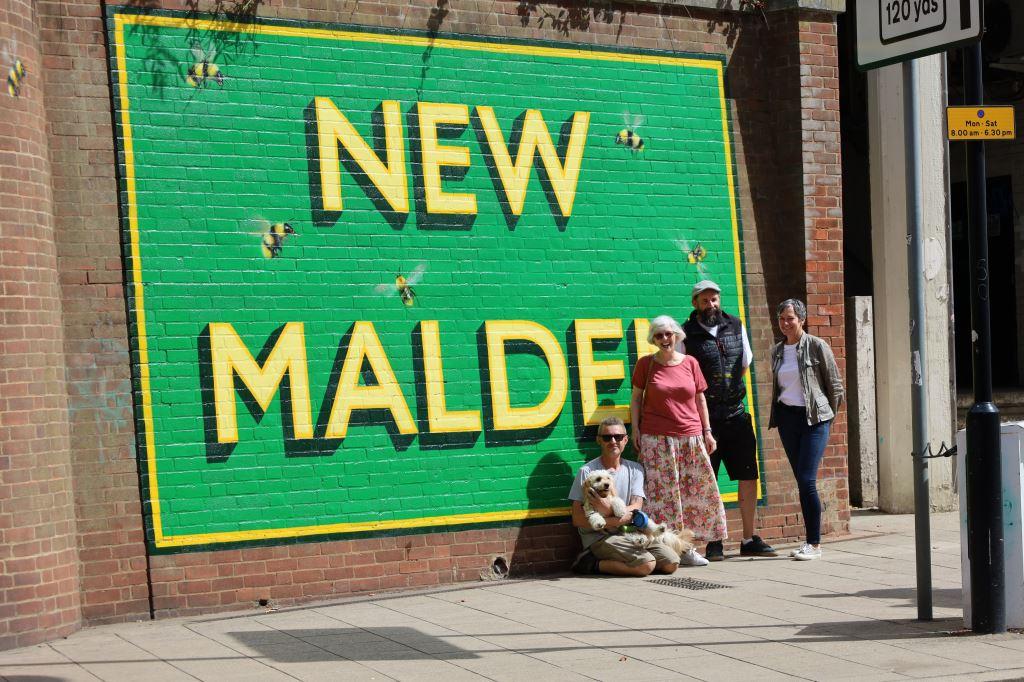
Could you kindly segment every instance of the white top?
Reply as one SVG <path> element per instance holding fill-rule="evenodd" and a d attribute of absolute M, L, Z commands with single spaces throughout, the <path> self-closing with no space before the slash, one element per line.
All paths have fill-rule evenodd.
<path fill-rule="evenodd" d="M 782 361 L 778 369 L 777 378 L 780 389 L 779 401 L 787 405 L 798 407 L 806 407 L 796 352 L 797 344 L 783 346 Z"/>
<path fill-rule="evenodd" d="M 742 345 L 743 349 L 742 366 L 745 368 L 749 367 L 753 358 L 753 354 L 750 346 L 745 328 L 745 325 L 741 325 Z M 705 325 L 698 320 L 698 323 L 713 337 L 717 338 L 717 335 L 720 325 L 710 326 Z M 685 352 L 684 343 L 680 342 L 675 349 L 681 352 Z"/>

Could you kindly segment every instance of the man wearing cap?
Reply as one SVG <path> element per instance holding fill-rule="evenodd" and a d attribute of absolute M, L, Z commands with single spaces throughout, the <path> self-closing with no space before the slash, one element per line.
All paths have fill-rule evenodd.
<path fill-rule="evenodd" d="M 751 418 L 744 405 L 746 394 L 745 375 L 753 357 L 745 329 L 740 319 L 721 310 L 719 285 L 710 280 L 702 280 L 693 287 L 691 297 L 694 310 L 683 327 L 685 334 L 685 352 L 697 358 L 708 385 L 705 395 L 709 411 L 711 429 L 718 446 L 711 456 L 711 463 L 716 475 L 723 460 L 730 478 L 738 482 L 738 497 L 742 521 L 743 538 L 740 550 L 741 556 L 775 557 L 778 553 L 754 533 L 758 470 L 756 455 L 756 441 Z M 724 560 L 722 541 L 708 543 L 705 555 L 710 562 Z"/>

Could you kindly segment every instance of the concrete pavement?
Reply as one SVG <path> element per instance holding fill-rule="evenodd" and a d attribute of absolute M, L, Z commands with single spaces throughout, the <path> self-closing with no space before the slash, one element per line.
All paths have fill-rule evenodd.
<path fill-rule="evenodd" d="M 875 681 L 913 679 L 999 680 L 1024 679 L 1024 635 L 979 636 L 962 632 L 957 514 L 937 514 L 932 517 L 934 622 L 916 622 L 913 518 L 864 512 L 855 514 L 852 538 L 825 544 L 822 561 L 797 562 L 786 559 L 732 559 L 703 568 L 684 568 L 671 577 L 715 583 L 714 589 L 692 589 L 700 584 L 673 585 L 656 582 L 664 576 L 636 579 L 569 576 L 460 585 L 438 590 L 372 595 L 292 608 L 93 627 L 48 644 L 0 653 L 0 675 L 5 680 L 215 680 L 531 680 L 779 680 L 786 679 Z"/>

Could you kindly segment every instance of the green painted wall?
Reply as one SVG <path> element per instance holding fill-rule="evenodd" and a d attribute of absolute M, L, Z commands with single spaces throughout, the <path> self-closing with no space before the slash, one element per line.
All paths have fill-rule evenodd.
<path fill-rule="evenodd" d="M 581 398 L 575 320 L 620 320 L 623 336 L 594 342 L 595 360 L 624 366 L 627 379 L 598 381 L 599 402 L 628 405 L 628 374 L 637 355 L 632 321 L 668 312 L 682 321 L 690 311 L 689 286 L 705 276 L 720 282 L 727 310 L 743 310 L 731 159 L 720 58 L 607 52 L 554 45 L 536 46 L 277 23 L 238 26 L 188 21 L 184 15 L 111 14 L 109 18 L 118 115 L 129 306 L 132 310 L 140 442 L 152 540 L 157 549 L 315 535 L 514 521 L 565 515 L 571 473 L 595 452 Z M 557 340 L 567 376 L 567 396 L 554 421 L 533 429 L 499 429 L 492 410 L 486 325 L 516 319 L 544 328 Z M 296 378 L 262 410 L 242 381 L 227 374 L 237 412 L 238 443 L 219 442 L 215 395 L 217 330 L 233 329 L 257 362 L 262 362 L 286 323 L 302 323 L 313 438 L 292 433 Z M 398 102 L 409 212 L 394 211 L 351 159 L 340 163 L 342 212 L 323 211 L 315 98 L 327 98 L 383 158 L 382 101 Z M 569 124 L 578 111 L 589 115 L 571 213 L 561 208 L 538 156 L 533 161 L 521 216 L 513 215 L 478 113 L 490 106 L 515 160 L 515 123 L 529 110 L 539 111 L 563 161 Z M 356 322 L 371 323 L 417 429 L 405 435 L 389 410 L 355 410 L 344 439 L 328 437 L 327 424 Z M 443 192 L 473 194 L 477 210 L 461 215 L 428 212 L 418 103 L 465 104 L 469 124 L 438 127 L 439 145 L 466 150 L 469 166 L 439 166 Z M 425 359 L 423 321 L 438 323 L 447 409 L 480 414 L 481 429 L 458 433 L 430 433 Z M 509 393 L 512 407 L 536 406 L 550 392 L 552 371 L 535 344 L 506 344 Z M 277 257 L 267 259 L 260 249 L 270 224 L 292 225 Z M 416 300 L 405 306 L 395 284 L 398 273 L 412 280 Z M 219 69 L 196 88 L 188 82 L 190 68 L 202 75 L 204 57 Z M 645 141 L 641 152 L 615 141 L 628 128 Z M 362 385 L 381 380 L 364 364 Z M 703 262 L 687 256 L 698 245 L 707 251 Z M 736 490 L 723 473 L 723 492 Z"/>

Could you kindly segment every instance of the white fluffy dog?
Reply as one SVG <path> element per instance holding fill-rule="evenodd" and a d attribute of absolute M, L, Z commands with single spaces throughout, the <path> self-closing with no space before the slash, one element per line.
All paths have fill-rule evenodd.
<path fill-rule="evenodd" d="M 639 547 L 647 548 L 656 543 L 661 543 L 672 549 L 681 556 L 694 547 L 694 532 L 684 529 L 677 531 L 671 531 L 666 524 L 656 522 L 648 517 L 645 525 L 641 528 L 639 533 L 630 534 Z"/>
<path fill-rule="evenodd" d="M 661 533 L 654 536 L 652 540 L 656 542 L 661 542 L 670 548 L 681 557 L 694 547 L 694 532 L 684 529 L 680 531 L 665 530 Z"/>
<path fill-rule="evenodd" d="M 613 474 L 606 470 L 598 470 L 591 473 L 583 482 L 583 508 L 591 527 L 595 530 L 605 529 L 606 523 L 604 516 L 593 508 L 592 501 L 597 498 L 605 499 L 610 505 L 613 516 L 622 517 L 626 510 L 626 504 L 616 493 Z"/>

